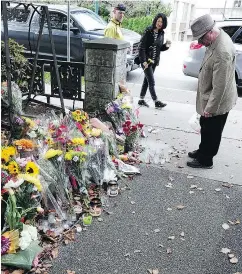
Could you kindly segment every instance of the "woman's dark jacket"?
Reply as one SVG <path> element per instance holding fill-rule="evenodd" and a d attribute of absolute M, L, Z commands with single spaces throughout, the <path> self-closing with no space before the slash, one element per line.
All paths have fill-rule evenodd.
<path fill-rule="evenodd" d="M 156 41 L 154 45 L 154 38 L 153 31 L 152 27 L 148 27 L 145 31 L 141 39 L 139 47 L 139 59 L 142 65 L 144 62 L 148 62 L 148 58 L 153 59 L 153 47 L 156 47 L 156 57 L 154 61 L 155 65 L 159 65 L 160 57 L 160 53 L 161 51 L 165 51 L 169 48 L 164 44 L 164 32 L 163 30 L 159 32 Z"/>

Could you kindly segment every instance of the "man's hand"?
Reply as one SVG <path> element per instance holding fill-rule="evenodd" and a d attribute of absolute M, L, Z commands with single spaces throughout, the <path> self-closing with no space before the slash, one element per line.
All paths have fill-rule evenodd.
<path fill-rule="evenodd" d="M 204 110 L 203 116 L 207 118 L 212 117 L 212 114 L 208 113 L 210 112 L 205 112 Z"/>
<path fill-rule="evenodd" d="M 144 70 L 148 68 L 148 64 L 149 63 L 145 62 L 143 63 L 144 69 Z"/>

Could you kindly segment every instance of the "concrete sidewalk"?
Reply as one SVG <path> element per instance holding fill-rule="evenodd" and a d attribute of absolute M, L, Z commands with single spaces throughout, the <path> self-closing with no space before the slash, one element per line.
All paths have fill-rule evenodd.
<path fill-rule="evenodd" d="M 142 107 L 138 107 L 138 95 L 140 90 L 138 85 L 132 86 L 132 93 L 134 100 L 135 107 L 139 109 L 139 119 L 145 126 L 147 138 L 142 140 L 142 144 L 151 149 L 151 153 L 159 151 L 170 158 L 164 165 L 167 169 L 185 173 L 189 173 L 206 178 L 242 185 L 241 167 L 242 165 L 242 98 L 239 98 L 236 106 L 230 113 L 223 133 L 223 137 L 218 155 L 214 159 L 214 168 L 210 170 L 196 169 L 189 168 L 185 165 L 189 157 L 186 156 L 188 152 L 197 149 L 200 142 L 200 136 L 193 131 L 188 123 L 188 121 L 195 112 L 195 103 L 196 93 L 183 91 L 168 91 L 157 86 L 157 94 L 167 105 L 163 110 L 156 110 L 148 92 L 146 97 L 147 101 L 150 105 L 150 108 Z M 156 134 L 147 132 L 150 128 L 155 129 Z"/>
<path fill-rule="evenodd" d="M 233 225 L 227 230 L 222 229 L 222 224 L 238 219 L 242 220 L 242 207 L 241 203 L 242 189 L 239 185 L 229 188 L 223 187 L 221 182 L 214 181 L 198 177 L 189 178 L 184 174 L 150 166 L 141 166 L 142 176 L 134 176 L 134 180 L 126 182 L 131 190 L 123 190 L 118 197 L 109 199 L 110 204 L 108 208 L 114 214 L 110 215 L 102 214 L 103 221 L 99 222 L 95 219 L 93 225 L 80 233 L 77 237 L 76 242 L 60 248 L 59 257 L 53 263 L 52 274 L 64 274 L 71 270 L 78 274 L 147 274 L 147 269 L 158 269 L 160 274 L 231 274 L 242 271 L 242 228 L 241 224 Z M 227 255 L 220 252 L 221 248 L 229 248 L 239 261 L 234 265 L 229 262 Z M 184 209 L 178 210 L 177 205 L 184 205 Z M 198 189 L 191 189 L 191 185 L 197 185 Z M 172 188 L 167 187 L 168 183 L 172 183 Z M 167 249 L 171 251 L 171 254 L 167 254 Z M 221 191 L 215 191 L 219 187 Z"/>

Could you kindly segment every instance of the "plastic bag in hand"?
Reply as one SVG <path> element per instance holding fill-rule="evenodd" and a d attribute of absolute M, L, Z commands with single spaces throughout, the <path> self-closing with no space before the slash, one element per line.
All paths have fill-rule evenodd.
<path fill-rule="evenodd" d="M 191 118 L 189 120 L 189 124 L 193 130 L 197 133 L 200 133 L 201 128 L 200 125 L 200 115 L 196 113 L 194 114 L 193 114 Z"/>

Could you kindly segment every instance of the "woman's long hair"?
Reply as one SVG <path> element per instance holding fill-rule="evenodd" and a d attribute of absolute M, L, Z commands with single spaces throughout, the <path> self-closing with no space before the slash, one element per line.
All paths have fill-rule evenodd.
<path fill-rule="evenodd" d="M 166 15 L 162 13 L 158 13 L 153 20 L 152 25 L 152 27 L 153 31 L 156 27 L 156 23 L 159 18 L 162 18 L 163 23 L 162 25 L 162 29 L 159 31 L 163 31 L 167 26 L 167 19 Z"/>

